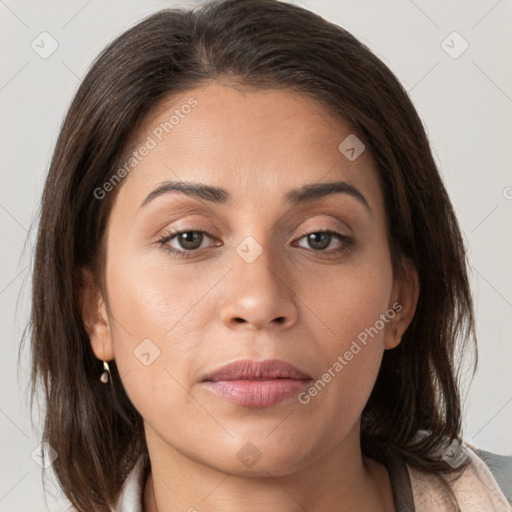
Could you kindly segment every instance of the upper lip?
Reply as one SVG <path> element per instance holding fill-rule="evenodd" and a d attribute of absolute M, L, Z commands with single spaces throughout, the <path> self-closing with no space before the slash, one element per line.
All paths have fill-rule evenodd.
<path fill-rule="evenodd" d="M 310 379 L 312 378 L 291 364 L 281 360 L 275 359 L 270 359 L 262 361 L 258 361 L 245 359 L 236 361 L 223 366 L 206 375 L 203 381 L 218 381 L 241 380 L 266 380 L 282 378 L 295 379 Z"/>

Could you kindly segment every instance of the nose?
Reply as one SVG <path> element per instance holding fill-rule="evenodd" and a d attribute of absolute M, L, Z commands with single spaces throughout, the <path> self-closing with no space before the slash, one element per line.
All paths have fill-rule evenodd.
<path fill-rule="evenodd" d="M 291 282 L 292 278 L 290 272 L 281 261 L 267 249 L 263 249 L 261 253 L 252 261 L 244 258 L 243 250 L 233 256 L 233 268 L 229 273 L 224 284 L 224 292 L 221 307 L 221 319 L 229 328 L 238 330 L 243 329 L 259 330 L 264 329 L 276 329 L 283 330 L 291 328 L 297 322 L 298 312 L 297 305 L 298 297 Z"/>

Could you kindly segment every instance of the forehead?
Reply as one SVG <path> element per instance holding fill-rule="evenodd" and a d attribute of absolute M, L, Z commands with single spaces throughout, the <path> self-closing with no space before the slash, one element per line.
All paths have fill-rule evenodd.
<path fill-rule="evenodd" d="M 214 82 L 168 98 L 162 102 L 149 114 L 140 128 L 126 158 L 126 164 L 133 150 L 139 153 L 137 159 L 127 166 L 130 170 L 122 185 L 119 201 L 124 207 L 139 207 L 150 192 L 162 182 L 171 180 L 204 183 L 228 190 L 233 204 L 262 201 L 282 200 L 285 193 L 306 184 L 344 180 L 364 191 L 369 202 L 378 210 L 382 205 L 379 181 L 368 147 L 355 159 L 345 152 L 347 146 L 354 146 L 355 135 L 348 124 L 339 117 L 331 114 L 326 106 L 303 94 L 287 89 L 253 90 Z M 360 151 L 363 146 L 356 146 L 356 152 Z"/>

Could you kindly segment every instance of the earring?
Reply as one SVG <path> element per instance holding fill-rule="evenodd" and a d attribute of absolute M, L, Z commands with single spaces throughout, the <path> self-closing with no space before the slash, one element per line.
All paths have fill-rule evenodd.
<path fill-rule="evenodd" d="M 110 371 L 108 363 L 105 361 L 103 361 L 103 364 L 104 370 L 100 377 L 100 381 L 105 384 L 106 384 L 109 382 L 110 376 Z"/>

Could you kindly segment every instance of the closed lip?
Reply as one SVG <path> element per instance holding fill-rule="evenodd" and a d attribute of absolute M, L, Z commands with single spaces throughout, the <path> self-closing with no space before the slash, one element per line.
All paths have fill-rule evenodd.
<path fill-rule="evenodd" d="M 238 380 L 262 380 L 285 379 L 289 379 L 306 380 L 312 378 L 288 362 L 276 359 L 271 359 L 260 361 L 245 359 L 227 364 L 207 374 L 203 380 L 207 382 L 227 381 Z"/>

